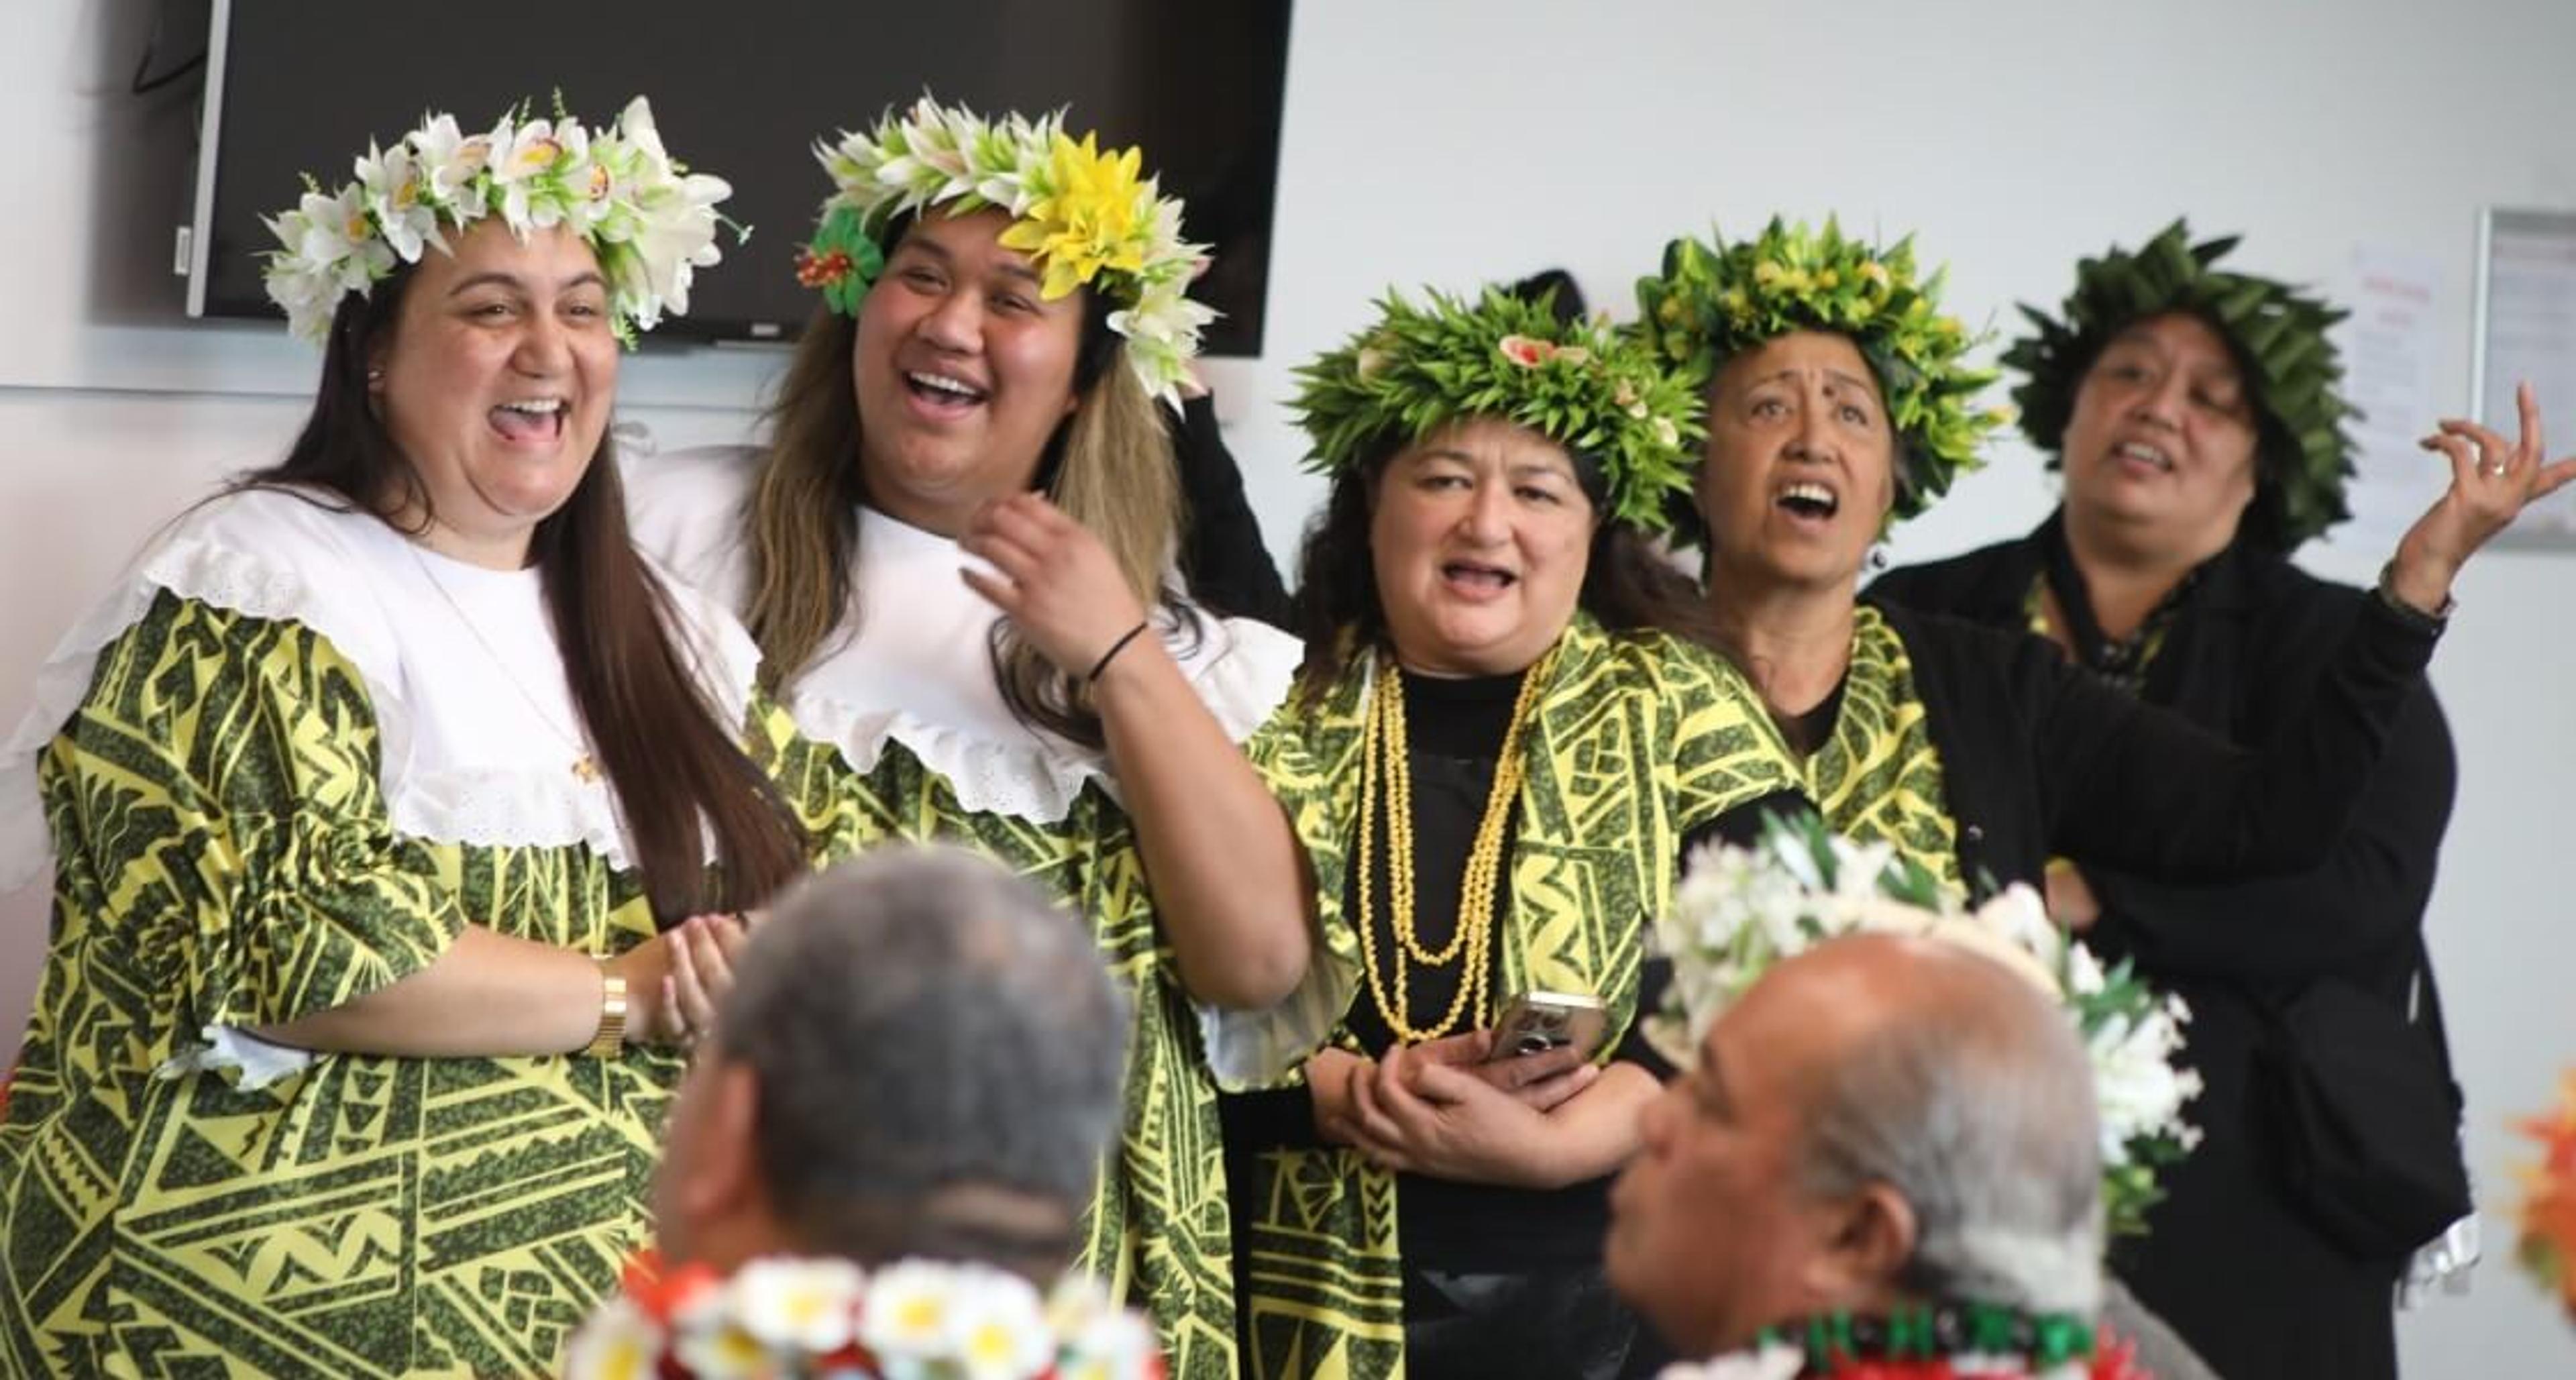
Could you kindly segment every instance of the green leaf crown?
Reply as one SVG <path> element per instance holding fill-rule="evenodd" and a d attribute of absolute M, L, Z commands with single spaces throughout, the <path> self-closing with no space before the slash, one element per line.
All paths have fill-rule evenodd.
<path fill-rule="evenodd" d="M 2342 426 L 2359 413 L 2341 397 L 2342 363 L 2327 330 L 2347 314 L 2283 282 L 2215 267 L 2239 241 L 2231 236 L 2193 245 L 2185 220 L 2177 220 L 2133 253 L 2115 248 L 2078 264 L 2076 287 L 2064 303 L 2062 321 L 2027 303 L 2020 308 L 2035 330 L 2004 353 L 2003 363 L 2026 378 L 2014 391 L 2024 433 L 2059 466 L 2064 435 L 2081 382 L 2103 349 L 2130 323 L 2176 311 L 2197 315 L 2227 340 L 2246 376 L 2257 417 L 2258 503 L 2246 518 L 2251 536 L 2285 552 L 2349 516 L 2344 483 L 2353 473 L 2353 444 Z"/>
<path fill-rule="evenodd" d="M 1560 323 L 1546 300 L 1528 301 L 1490 288 L 1474 301 L 1427 290 L 1421 307 L 1392 290 L 1379 301 L 1377 321 L 1295 372 L 1301 386 L 1291 410 L 1310 438 L 1309 471 L 1335 476 L 1354 470 L 1389 436 L 1408 444 L 1467 417 L 1492 417 L 1527 427 L 1600 466 L 1607 496 L 1605 517 L 1652 531 L 1665 528 L 1671 510 L 1687 501 L 1691 443 L 1702 435 L 1698 389 L 1627 336 L 1595 318 Z"/>
<path fill-rule="evenodd" d="M 1713 231 L 1710 243 L 1684 236 L 1667 245 L 1661 273 L 1638 282 L 1639 333 L 1662 358 L 1704 385 L 1730 357 L 1800 329 L 1835 332 L 1851 338 L 1875 373 L 1902 450 L 1894 514 L 1899 519 L 1920 513 L 1949 488 L 1959 473 L 1980 467 L 1982 438 L 2005 419 L 1999 411 L 1975 407 L 1976 397 L 1997 375 L 1969 365 L 1965 355 L 1978 340 L 1939 307 L 1947 270 L 1919 276 L 1910 236 L 1883 250 L 1847 237 L 1830 218 L 1820 231 L 1774 218 L 1756 239 L 1729 244 Z"/>

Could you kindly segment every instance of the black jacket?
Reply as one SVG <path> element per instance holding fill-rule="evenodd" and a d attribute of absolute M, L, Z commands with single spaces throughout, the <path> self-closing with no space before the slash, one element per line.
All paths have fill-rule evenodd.
<path fill-rule="evenodd" d="M 2152 962 L 2158 971 L 2294 984 L 2324 973 L 2343 975 L 2402 998 L 2454 788 L 2455 765 L 2448 730 L 2430 687 L 2409 686 L 2385 732 L 2384 756 L 2317 869 L 2259 884 L 2195 888 L 2145 876 L 2139 863 L 2064 838 L 2054 850 L 2083 863 L 2106 912 L 2096 940 Z M 2388 620 L 2369 594 L 2312 578 L 2286 561 L 2239 544 L 2209 563 L 2149 670 L 2142 698 L 2235 743 L 2258 748 L 2311 731 L 2310 706 L 2339 646 L 2361 618 Z M 2042 532 L 1951 559 L 1890 572 L 1868 590 L 1872 602 L 1945 614 L 2017 633 L 2027 625 L 2025 600 L 2044 563 Z M 2172 793 L 2194 794 L 2189 764 L 2176 760 L 2135 820 L 2154 820 L 2153 803 Z M 1944 770 L 1977 772 L 1943 742 Z M 2010 801 L 1959 801 L 1991 815 L 2010 811 Z M 1989 837 L 2017 833 L 2007 817 L 1985 824 Z M 2016 639 L 2054 659 L 2054 647 L 2031 637 Z M 2015 871 L 1998 876 L 2034 876 L 2024 852 Z M 1936 738 L 1945 719 L 1944 706 L 1932 707 Z"/>
<path fill-rule="evenodd" d="M 2215 882 L 2299 872 L 2326 858 L 2369 779 L 2391 725 L 2418 691 L 2434 638 L 2375 606 L 2356 621 L 2300 715 L 2244 748 L 2177 715 L 2141 703 L 2071 664 L 2039 637 L 1926 613 L 1880 600 L 1879 607 L 1905 645 L 1936 750 L 1958 842 L 1961 875 L 1976 892 L 2016 881 L 2039 883 L 2049 856 L 2062 855 L 2173 880 Z"/>
<path fill-rule="evenodd" d="M 1238 466 L 1222 436 L 1210 396 L 1203 394 L 1187 400 L 1179 416 L 1164 412 L 1187 512 L 1178 560 L 1195 602 L 1221 615 L 1247 617 L 1285 629 L 1290 621 L 1291 599 L 1249 506 Z"/>
<path fill-rule="evenodd" d="M 2223 1375 L 2394 1377 L 2395 1353 L 2389 1291 L 2401 1262 L 2350 1258 L 2317 1231 L 2286 1197 L 2268 1129 L 2270 1087 L 2257 1075 L 2271 1010 L 2319 979 L 2343 978 L 2405 1010 L 2420 983 L 2417 1019 L 2440 1049 L 2438 1010 L 2419 930 L 2456 781 L 2451 739 L 2430 687 L 2417 686 L 2396 707 L 2382 758 L 2321 866 L 2294 876 L 2229 886 L 2189 886 L 2137 874 L 2135 860 L 2102 857 L 2069 840 L 2104 909 L 2090 940 L 2186 1000 L 2193 1012 L 2181 1061 L 2201 1073 L 2207 1088 L 2186 1114 L 2205 1134 L 2199 1149 L 2163 1176 L 2168 1198 L 2149 1213 L 2150 1235 L 2119 1243 L 2112 1258 L 2121 1276 Z M 2388 617 L 2370 594 L 2316 580 L 2277 557 L 2238 544 L 2203 567 L 2150 666 L 2140 695 L 2240 744 L 2264 744 L 2306 732 L 2311 694 L 2355 626 Z M 1889 573 L 1870 590 L 1872 600 L 1946 611 L 1996 627 L 2025 628 L 2026 600 L 2056 541 L 2053 516 L 2037 533 L 1946 561 Z M 2073 576 L 2058 577 L 2062 603 Z"/>

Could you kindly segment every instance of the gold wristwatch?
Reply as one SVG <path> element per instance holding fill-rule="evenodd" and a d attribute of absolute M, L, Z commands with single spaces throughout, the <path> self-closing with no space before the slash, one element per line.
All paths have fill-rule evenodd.
<path fill-rule="evenodd" d="M 596 1032 L 583 1052 L 593 1058 L 615 1058 L 622 1053 L 629 1010 L 627 982 L 625 978 L 609 971 L 603 960 L 599 966 L 602 984 L 600 1017 Z"/>

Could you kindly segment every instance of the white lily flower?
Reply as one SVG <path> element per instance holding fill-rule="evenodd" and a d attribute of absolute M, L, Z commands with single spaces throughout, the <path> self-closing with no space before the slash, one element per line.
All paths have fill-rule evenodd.
<path fill-rule="evenodd" d="M 446 248 L 437 229 L 437 213 L 424 198 L 424 176 L 415 154 L 407 143 L 398 142 L 391 150 L 380 153 L 371 142 L 367 156 L 357 161 L 356 171 L 367 209 L 372 213 L 376 228 L 394 254 L 403 262 L 418 262 L 427 243 Z"/>
<path fill-rule="evenodd" d="M 499 212 L 514 231 L 524 236 L 529 230 L 549 228 L 561 219 L 563 208 L 557 199 L 546 194 L 549 181 L 565 157 L 565 148 L 550 120 L 538 119 L 514 129 L 508 138 L 497 142 L 490 178 L 500 194 Z"/>
<path fill-rule="evenodd" d="M 465 186 L 484 171 L 489 161 L 492 145 L 488 135 L 464 136 L 452 115 L 439 114 L 427 122 L 406 140 L 420 161 L 433 200 L 443 206 L 455 201 Z"/>

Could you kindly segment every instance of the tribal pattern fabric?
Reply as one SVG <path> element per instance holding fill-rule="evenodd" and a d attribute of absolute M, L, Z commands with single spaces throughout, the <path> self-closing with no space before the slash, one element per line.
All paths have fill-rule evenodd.
<path fill-rule="evenodd" d="M 1228 1380 L 1235 1375 L 1234 1300 L 1225 1175 L 1215 1096 L 1194 1031 L 1194 1018 L 1162 936 L 1130 821 L 1122 808 L 1093 781 L 1061 822 L 1045 823 L 961 806 L 950 783 L 893 740 L 858 789 L 895 810 L 891 829 L 898 837 L 971 846 L 1021 873 L 1090 923 L 1103 958 L 1135 1003 L 1122 1133 L 1079 1231 L 1076 1266 L 1103 1279 L 1116 1297 L 1151 1315 L 1173 1380 Z"/>
<path fill-rule="evenodd" d="M 1857 609 L 1853 646 L 1840 708 L 1830 738 L 1806 761 L 1806 786 L 1830 829 L 1857 842 L 1886 842 L 1952 890 L 1962 889 L 1955 826 L 1947 807 L 1941 762 L 1914 679 L 1910 656 L 1900 637 L 1877 610 L 1864 603 Z"/>
<path fill-rule="evenodd" d="M 1716 656 L 1660 635 L 1611 635 L 1583 616 L 1561 638 L 1552 680 L 1540 693 L 1524 743 L 1526 772 L 1508 856 L 1511 895 L 1496 938 L 1505 993 L 1532 988 L 1600 994 L 1609 1008 L 1609 1044 L 1622 1038 L 1636 1013 L 1648 925 L 1670 900 L 1688 831 L 1766 795 L 1801 789 L 1797 771 L 1753 690 Z M 1264 1152 L 1254 1182 L 1235 1189 L 1252 1195 L 1246 1266 L 1250 1346 L 1246 1375 L 1361 1380 L 1402 1374 L 1404 1337 L 1396 1180 L 1345 1150 Z M 1293 815 L 1313 861 L 1325 946 L 1316 961 L 1342 965 L 1358 989 L 1360 918 L 1347 914 L 1350 859 L 1361 814 L 1359 758 L 1375 656 L 1359 655 L 1318 705 L 1294 701 L 1248 745 L 1254 760 Z"/>
<path fill-rule="evenodd" d="M 432 964 L 467 924 L 605 957 L 655 933 L 639 880 L 585 847 L 488 847 L 430 843 L 393 833 L 381 789 L 378 724 L 359 671 L 302 623 L 252 617 L 164 592 L 102 655 L 86 703 L 45 750 L 40 782 L 58 860 L 48 964 L 0 1135 L 0 1371 L 14 1375 L 247 1376 L 549 1373 L 570 1330 L 617 1287 L 620 1265 L 644 1239 L 646 1188 L 681 1057 L 633 1048 L 620 1057 L 404 1058 L 324 1054 L 282 1080 L 249 1090 L 226 1071 L 155 1073 L 210 1028 L 284 1023 L 343 1004 Z M 852 851 L 884 832 L 834 754 L 797 736 L 781 711 L 756 700 L 750 741 L 825 857 Z"/>

